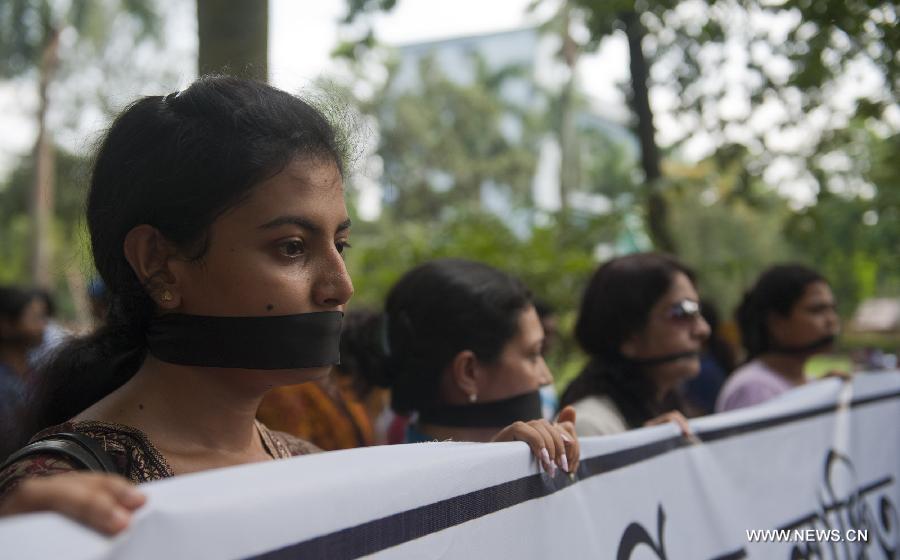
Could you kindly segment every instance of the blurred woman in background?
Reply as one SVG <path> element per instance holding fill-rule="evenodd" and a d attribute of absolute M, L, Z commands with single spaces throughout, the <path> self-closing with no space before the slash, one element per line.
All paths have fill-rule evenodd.
<path fill-rule="evenodd" d="M 13 286 L 0 287 L 0 459 L 12 450 L 7 448 L 12 436 L 15 415 L 24 402 L 31 365 L 30 354 L 42 344 L 47 323 L 47 306 L 39 292 L 27 290 Z"/>
<path fill-rule="evenodd" d="M 716 404 L 716 411 L 725 411 L 761 403 L 809 381 L 805 373 L 806 362 L 815 354 L 827 351 L 832 347 L 840 328 L 834 297 L 826 280 L 814 270 L 798 264 L 776 265 L 763 272 L 754 285 L 745 295 L 736 312 L 736 316 L 747 357 L 746 363 L 736 370 L 724 385 Z"/>
<path fill-rule="evenodd" d="M 566 472 L 575 472 L 580 453 L 573 423 L 575 416 L 572 408 L 561 411 L 557 424 L 542 419 L 540 387 L 553 381 L 542 354 L 544 331 L 527 288 L 514 277 L 484 264 L 460 259 L 444 259 L 428 262 L 409 271 L 390 290 L 385 306 L 382 337 L 375 341 L 383 356 L 382 367 L 365 370 L 375 383 L 390 388 L 392 408 L 399 414 L 416 413 L 406 432 L 406 442 L 445 440 L 482 442 L 522 440 L 528 443 L 547 471 L 555 474 L 557 467 Z"/>
<path fill-rule="evenodd" d="M 370 354 L 371 350 L 365 339 L 366 333 L 378 328 L 381 320 L 380 314 L 364 310 L 354 310 L 345 314 L 342 324 L 340 347 L 340 364 L 336 365 L 328 376 L 313 382 L 276 388 L 265 395 L 256 417 L 270 427 L 310 441 L 323 450 L 334 450 L 368 446 L 376 443 L 375 422 L 386 405 L 385 390 L 371 385 L 363 373 L 376 358 Z"/>
<path fill-rule="evenodd" d="M 683 381 L 697 375 L 700 369 L 700 352 L 709 333 L 709 326 L 700 314 L 699 300 L 692 271 L 671 256 L 653 253 L 643 253 L 614 258 L 601 266 L 593 276 L 583 297 L 575 330 L 576 340 L 591 359 L 562 395 L 561 406 L 572 405 L 577 412 L 576 429 L 580 436 L 605 435 L 670 421 L 678 423 L 684 433 L 690 432 L 676 390 Z"/>

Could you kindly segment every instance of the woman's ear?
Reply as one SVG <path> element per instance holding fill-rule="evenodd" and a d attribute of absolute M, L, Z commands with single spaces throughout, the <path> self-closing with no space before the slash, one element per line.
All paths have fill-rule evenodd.
<path fill-rule="evenodd" d="M 138 279 L 147 291 L 149 296 L 163 309 L 175 309 L 181 305 L 181 295 L 177 287 L 177 280 L 169 265 L 170 258 L 176 254 L 175 249 L 156 228 L 146 224 L 142 224 L 131 229 L 126 236 L 124 242 L 124 255 Z"/>
<path fill-rule="evenodd" d="M 477 402 L 479 386 L 479 367 L 477 358 L 473 352 L 469 350 L 458 352 L 450 364 L 450 375 L 453 388 L 463 395 L 470 402 Z"/>

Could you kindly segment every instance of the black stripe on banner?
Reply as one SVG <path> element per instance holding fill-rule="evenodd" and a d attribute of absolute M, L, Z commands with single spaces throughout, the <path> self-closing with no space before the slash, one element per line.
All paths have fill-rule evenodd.
<path fill-rule="evenodd" d="M 814 417 L 834 413 L 841 405 L 835 404 L 816 408 L 800 412 L 748 423 L 715 430 L 709 430 L 696 435 L 701 441 L 710 442 L 786 424 Z M 862 398 L 853 400 L 850 404 L 851 408 L 856 408 L 900 397 L 900 390 L 896 392 Z"/>
<path fill-rule="evenodd" d="M 743 559 L 747 557 L 746 551 L 744 549 L 740 549 L 740 550 L 729 552 L 718 556 L 710 560 L 738 560 Z"/>
<path fill-rule="evenodd" d="M 250 560 L 290 560 L 306 558 L 350 559 L 378 552 L 531 500 L 545 497 L 585 479 L 639 463 L 660 456 L 677 449 L 694 445 L 688 439 L 678 436 L 640 446 L 584 459 L 580 462 L 577 473 L 571 476 L 558 476 L 552 479 L 546 474 L 531 475 L 394 514 L 245 559 Z M 703 433 L 697 436 L 704 441 L 713 441 L 834 412 L 834 405 L 765 420 Z M 900 397 L 900 390 L 892 393 L 852 401 L 853 408 Z M 742 558 L 727 555 L 723 558 Z"/>

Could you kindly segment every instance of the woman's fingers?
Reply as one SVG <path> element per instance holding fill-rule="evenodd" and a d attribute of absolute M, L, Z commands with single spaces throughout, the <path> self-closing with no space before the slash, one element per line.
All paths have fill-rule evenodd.
<path fill-rule="evenodd" d="M 554 468 L 547 447 L 547 443 L 543 434 L 536 429 L 529 423 L 518 421 L 500 431 L 491 441 L 499 442 L 506 441 L 522 441 L 529 445 L 534 456 L 548 473 Z"/>
<path fill-rule="evenodd" d="M 650 420 L 645 423 L 645 426 L 651 426 L 663 424 L 669 422 L 675 422 L 679 427 L 683 435 L 687 437 L 692 435 L 692 430 L 691 430 L 687 420 L 679 411 L 671 411 Z"/>
<path fill-rule="evenodd" d="M 530 447 L 533 454 L 551 476 L 555 476 L 557 467 L 568 473 L 574 472 L 578 465 L 580 454 L 580 449 L 574 427 L 574 409 L 570 414 L 572 421 L 564 421 L 552 424 L 545 420 L 535 420 L 527 422 L 517 422 L 500 431 L 491 441 L 525 441 Z M 564 417 L 561 412 L 560 418 Z"/>
<path fill-rule="evenodd" d="M 829 378 L 836 378 L 840 379 L 844 381 L 852 381 L 853 374 L 849 372 L 840 370 L 830 370 L 822 377 Z"/>
<path fill-rule="evenodd" d="M 578 466 L 580 459 L 580 446 L 573 422 L 559 422 L 554 425 L 560 432 L 561 437 L 564 441 L 565 447 L 565 457 L 567 457 L 568 468 L 567 472 L 573 473 L 577 471 Z"/>
<path fill-rule="evenodd" d="M 547 452 L 545 459 L 550 465 L 545 465 L 545 469 L 551 476 L 555 476 L 557 467 L 559 463 L 559 455 L 564 454 L 564 443 L 560 436 L 558 431 L 551 426 L 546 420 L 534 420 L 527 424 L 540 433 L 544 441 L 544 446 Z"/>
<path fill-rule="evenodd" d="M 118 475 L 76 472 L 24 480 L 13 489 L 0 510 L 0 516 L 40 511 L 56 511 L 105 534 L 115 534 L 127 527 L 133 511 L 145 503 L 146 497 L 126 480 Z"/>
<path fill-rule="evenodd" d="M 542 461 L 542 455 L 541 450 L 545 449 L 542 436 L 532 428 L 523 422 L 519 421 L 508 426 L 499 432 L 491 441 L 497 442 L 510 441 L 522 441 L 529 445 L 534 456 L 540 461 Z"/>

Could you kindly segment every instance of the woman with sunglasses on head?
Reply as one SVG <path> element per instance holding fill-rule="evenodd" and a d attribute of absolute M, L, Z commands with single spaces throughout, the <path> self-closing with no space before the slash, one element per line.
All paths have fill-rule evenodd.
<path fill-rule="evenodd" d="M 270 388 L 322 378 L 337 361 L 342 310 L 353 291 L 341 254 L 348 243 L 350 221 L 344 203 L 342 150 L 336 133 L 320 112 L 298 98 L 260 83 L 228 77 L 207 77 L 175 95 L 146 97 L 133 103 L 115 120 L 100 146 L 94 163 L 86 211 L 94 262 L 111 295 L 105 324 L 91 335 L 63 346 L 39 373 L 21 438 L 35 442 L 13 454 L 0 473 L 0 515 L 45 510 L 59 511 L 106 533 L 122 530 L 145 498 L 132 484 L 219 467 L 285 458 L 317 450 L 305 441 L 269 429 L 254 419 L 261 399 Z M 74 472 L 89 466 L 86 453 L 99 460 L 90 469 L 116 474 Z"/>
<path fill-rule="evenodd" d="M 390 290 L 385 306 L 382 331 L 373 338 L 373 345 L 384 358 L 381 368 L 366 370 L 376 384 L 391 388 L 392 409 L 399 414 L 416 414 L 407 429 L 405 442 L 444 440 L 480 442 L 525 441 L 548 473 L 575 472 L 579 458 L 579 449 L 573 422 L 576 416 L 571 408 L 562 411 L 555 424 L 542 419 L 540 387 L 553 381 L 542 354 L 544 333 L 529 290 L 515 278 L 485 264 L 460 259 L 444 259 L 425 263 L 406 273 Z"/>
<path fill-rule="evenodd" d="M 577 412 L 576 429 L 580 436 L 613 434 L 640 427 L 672 421 L 677 422 L 686 435 L 689 431 L 676 390 L 683 381 L 699 374 L 701 346 L 709 334 L 709 327 L 699 312 L 699 299 L 691 270 L 670 256 L 653 253 L 641 253 L 615 258 L 602 265 L 593 276 L 583 297 L 575 331 L 575 338 L 591 360 L 563 394 L 560 404 L 573 406 Z"/>
<path fill-rule="evenodd" d="M 802 265 L 786 264 L 774 266 L 763 272 L 755 284 L 745 295 L 736 313 L 742 341 L 747 353 L 747 361 L 728 378 L 716 402 L 716 411 L 725 411 L 762 403 L 808 381 L 804 370 L 807 362 L 813 355 L 829 350 L 832 346 L 840 328 L 834 297 L 828 283 L 819 273 Z M 833 372 L 837 377 L 846 377 L 845 373 Z"/>

